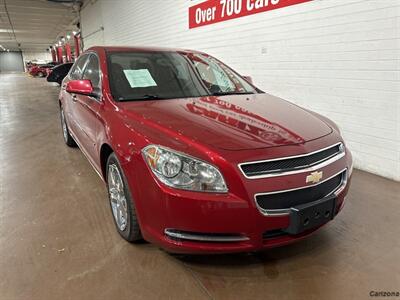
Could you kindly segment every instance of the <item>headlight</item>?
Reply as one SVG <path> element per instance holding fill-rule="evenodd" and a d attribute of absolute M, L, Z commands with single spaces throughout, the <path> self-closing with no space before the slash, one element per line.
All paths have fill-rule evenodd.
<path fill-rule="evenodd" d="M 223 177 L 219 170 L 215 167 L 205 162 L 187 155 L 156 145 L 149 145 L 142 150 L 143 155 L 147 163 L 152 171 L 161 182 L 171 187 L 188 190 L 206 192 L 227 192 L 228 190 Z"/>

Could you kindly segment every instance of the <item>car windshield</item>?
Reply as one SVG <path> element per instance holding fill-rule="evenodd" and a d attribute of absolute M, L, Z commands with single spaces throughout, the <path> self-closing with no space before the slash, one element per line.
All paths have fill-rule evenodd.
<path fill-rule="evenodd" d="M 109 81 L 112 94 L 115 100 L 120 101 L 149 100 L 196 97 L 214 95 L 247 94 L 257 93 L 259 91 L 229 68 L 217 60 L 205 54 L 191 53 L 167 52 L 112 52 L 108 54 Z"/>

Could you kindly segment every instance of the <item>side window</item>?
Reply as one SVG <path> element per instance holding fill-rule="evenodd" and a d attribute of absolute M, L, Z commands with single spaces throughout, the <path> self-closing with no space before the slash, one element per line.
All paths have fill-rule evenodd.
<path fill-rule="evenodd" d="M 83 56 L 79 58 L 72 68 L 70 75 L 71 79 L 76 80 L 82 79 L 83 71 L 84 71 L 83 69 L 85 66 L 88 56 L 89 55 L 83 55 Z"/>
<path fill-rule="evenodd" d="M 94 89 L 99 91 L 101 87 L 100 76 L 100 70 L 99 61 L 96 55 L 90 55 L 88 64 L 87 65 L 84 72 L 83 79 L 87 79 L 91 81 L 94 88 Z"/>

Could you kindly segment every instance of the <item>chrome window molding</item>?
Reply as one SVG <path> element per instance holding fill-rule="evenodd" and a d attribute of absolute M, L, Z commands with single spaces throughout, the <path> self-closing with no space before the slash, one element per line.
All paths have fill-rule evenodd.
<path fill-rule="evenodd" d="M 345 152 L 345 148 L 343 143 L 339 142 L 330 146 L 308 153 L 299 155 L 284 157 L 277 158 L 265 160 L 246 162 L 238 164 L 239 169 L 246 179 L 257 179 L 275 177 L 291 175 L 297 174 L 305 172 L 312 172 L 327 166 L 331 164 L 344 157 L 346 153 Z M 246 175 L 242 168 L 242 166 L 250 164 L 254 164 L 268 162 L 286 160 L 309 156 L 326 150 L 337 146 L 342 144 L 341 151 L 336 154 L 332 156 L 316 162 L 314 164 L 306 166 L 302 166 L 290 171 L 284 171 L 275 173 L 250 176 Z"/>
<path fill-rule="evenodd" d="M 335 174 L 324 180 L 318 183 L 291 189 L 281 190 L 269 192 L 259 193 L 254 194 L 254 200 L 257 207 L 260 212 L 265 216 L 281 216 L 290 214 L 291 208 L 281 209 L 264 209 L 260 207 L 257 201 L 257 197 L 260 196 L 275 194 L 289 192 L 308 188 L 317 186 L 333 178 L 338 175 L 343 173 L 342 180 L 340 184 L 332 191 L 324 197 L 327 197 L 333 194 L 338 195 L 344 190 L 347 184 L 348 174 L 348 170 L 349 169 L 345 168 Z"/>

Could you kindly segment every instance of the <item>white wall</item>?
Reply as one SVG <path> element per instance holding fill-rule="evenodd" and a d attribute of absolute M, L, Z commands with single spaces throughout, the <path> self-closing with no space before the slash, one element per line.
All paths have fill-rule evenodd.
<path fill-rule="evenodd" d="M 95 44 L 116 45 L 146 45 L 191 48 L 205 51 L 219 58 L 244 75 L 251 75 L 257 86 L 266 91 L 328 116 L 338 123 L 347 142 L 354 155 L 355 167 L 400 181 L 400 0 L 319 0 L 189 30 L 188 25 L 188 7 L 199 2 L 180 0 L 147 1 L 117 0 L 87 1 L 82 13 L 82 22 L 83 37 L 96 27 L 105 26 L 98 39 L 92 37 L 85 44 L 86 48 Z"/>
<path fill-rule="evenodd" d="M 102 27 L 103 27 L 102 12 L 102 2 L 95 0 L 90 0 L 85 4 L 88 4 L 87 8 L 86 8 L 81 11 L 81 28 L 83 45 L 85 49 L 86 49 L 94 45 L 104 45 L 104 39 Z"/>
<path fill-rule="evenodd" d="M 48 51 L 23 51 L 22 53 L 24 62 L 35 60 L 42 61 L 51 61 L 52 59 L 51 53 Z"/>

